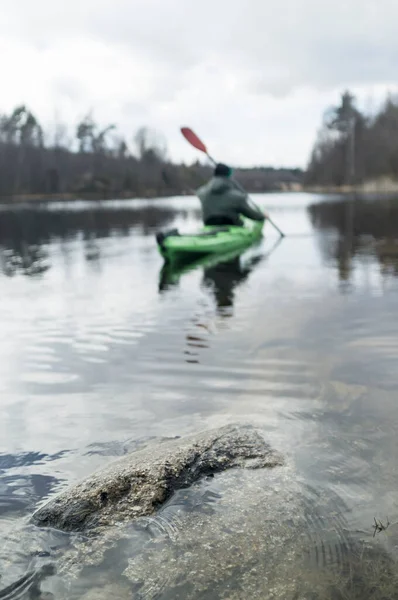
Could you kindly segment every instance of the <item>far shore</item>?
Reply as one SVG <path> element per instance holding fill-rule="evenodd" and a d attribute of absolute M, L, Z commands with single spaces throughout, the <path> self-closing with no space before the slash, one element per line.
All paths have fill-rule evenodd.
<path fill-rule="evenodd" d="M 331 186 L 305 186 L 302 191 L 309 193 L 328 194 L 350 194 L 354 193 L 363 194 L 381 194 L 379 195 L 398 193 L 398 182 L 388 177 L 384 177 L 376 180 L 368 181 L 357 185 Z"/>
<path fill-rule="evenodd" d="M 83 200 L 94 201 L 117 200 L 135 200 L 163 198 L 177 196 L 192 196 L 193 192 L 189 190 L 170 192 L 162 194 L 156 193 L 152 190 L 149 190 L 139 195 L 127 193 L 81 192 L 30 194 L 18 194 L 0 197 L 0 204 L 14 204 L 52 202 L 67 202 Z M 266 194 L 293 193 L 323 194 L 327 195 L 334 194 L 343 195 L 356 193 L 367 195 L 388 195 L 398 193 L 398 182 L 386 177 L 375 181 L 370 181 L 354 186 L 304 186 L 297 184 L 291 185 L 281 184 L 280 189 L 269 190 L 261 192 L 248 192 L 252 194 L 262 193 Z"/>

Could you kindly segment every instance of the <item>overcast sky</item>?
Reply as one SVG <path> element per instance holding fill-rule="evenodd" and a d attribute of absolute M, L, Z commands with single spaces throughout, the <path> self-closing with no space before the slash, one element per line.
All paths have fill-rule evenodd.
<path fill-rule="evenodd" d="M 280 0 L 0 0 L 1 111 L 10 111 L 17 103 L 26 103 L 45 125 L 62 119 L 72 127 L 90 110 L 102 125 L 115 121 L 130 142 L 138 126 L 145 125 L 156 128 L 166 136 L 172 158 L 193 161 L 199 156 L 181 137 L 178 127 L 189 124 L 202 137 L 217 160 L 242 165 L 263 164 L 305 166 L 324 110 L 339 98 L 339 93 L 348 86 L 356 92 L 363 106 L 373 109 L 388 90 L 396 91 L 398 56 L 398 0 Z"/>

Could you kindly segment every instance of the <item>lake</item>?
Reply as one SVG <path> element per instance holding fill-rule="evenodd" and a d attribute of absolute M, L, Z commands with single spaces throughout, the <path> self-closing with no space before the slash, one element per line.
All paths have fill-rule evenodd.
<path fill-rule="evenodd" d="M 398 203 L 393 199 L 357 199 L 293 193 L 257 195 L 254 200 L 267 210 L 286 236 L 281 242 L 268 224 L 262 242 L 235 260 L 169 277 L 156 247 L 155 232 L 177 227 L 192 232 L 201 220 L 196 199 L 188 197 L 147 200 L 0 205 L 0 535 L 0 598 L 314 598 L 397 598 L 398 511 Z M 123 544 L 110 542 L 100 558 L 84 564 L 81 549 L 91 546 L 87 540 L 53 531 L 40 531 L 29 525 L 28 518 L 43 501 L 80 478 L 151 439 L 186 435 L 204 429 L 234 422 L 250 422 L 259 427 L 269 443 L 286 457 L 286 466 L 255 476 L 237 471 L 200 483 L 174 498 L 159 516 L 124 533 Z M 214 521 L 232 530 L 227 542 L 211 530 Z M 197 527 L 194 540 L 186 536 L 186 527 Z M 238 532 L 238 521 L 247 528 Z"/>

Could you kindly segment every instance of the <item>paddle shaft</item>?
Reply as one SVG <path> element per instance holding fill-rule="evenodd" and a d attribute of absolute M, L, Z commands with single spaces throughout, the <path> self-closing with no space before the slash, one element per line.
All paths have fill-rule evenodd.
<path fill-rule="evenodd" d="M 281 237 L 284 237 L 285 235 L 273 221 L 267 214 L 267 218 L 270 223 L 278 232 Z M 238 189 L 244 193 L 246 193 L 246 192 L 242 186 L 236 180 L 232 179 L 231 180 L 237 189 Z M 206 154 L 210 161 L 215 165 L 217 164 L 217 163 L 214 158 L 210 156 L 208 152 L 206 150 Z"/>

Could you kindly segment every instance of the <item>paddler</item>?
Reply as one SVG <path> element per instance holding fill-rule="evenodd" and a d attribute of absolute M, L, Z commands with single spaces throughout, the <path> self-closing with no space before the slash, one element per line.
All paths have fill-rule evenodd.
<path fill-rule="evenodd" d="M 203 219 L 205 225 L 235 225 L 239 226 L 243 225 L 242 216 L 255 221 L 264 221 L 267 216 L 267 214 L 260 211 L 251 201 L 248 195 L 236 187 L 231 179 L 232 169 L 224 164 L 220 163 L 215 166 L 214 174 L 210 181 L 199 189 L 197 193 L 201 203 Z"/>

